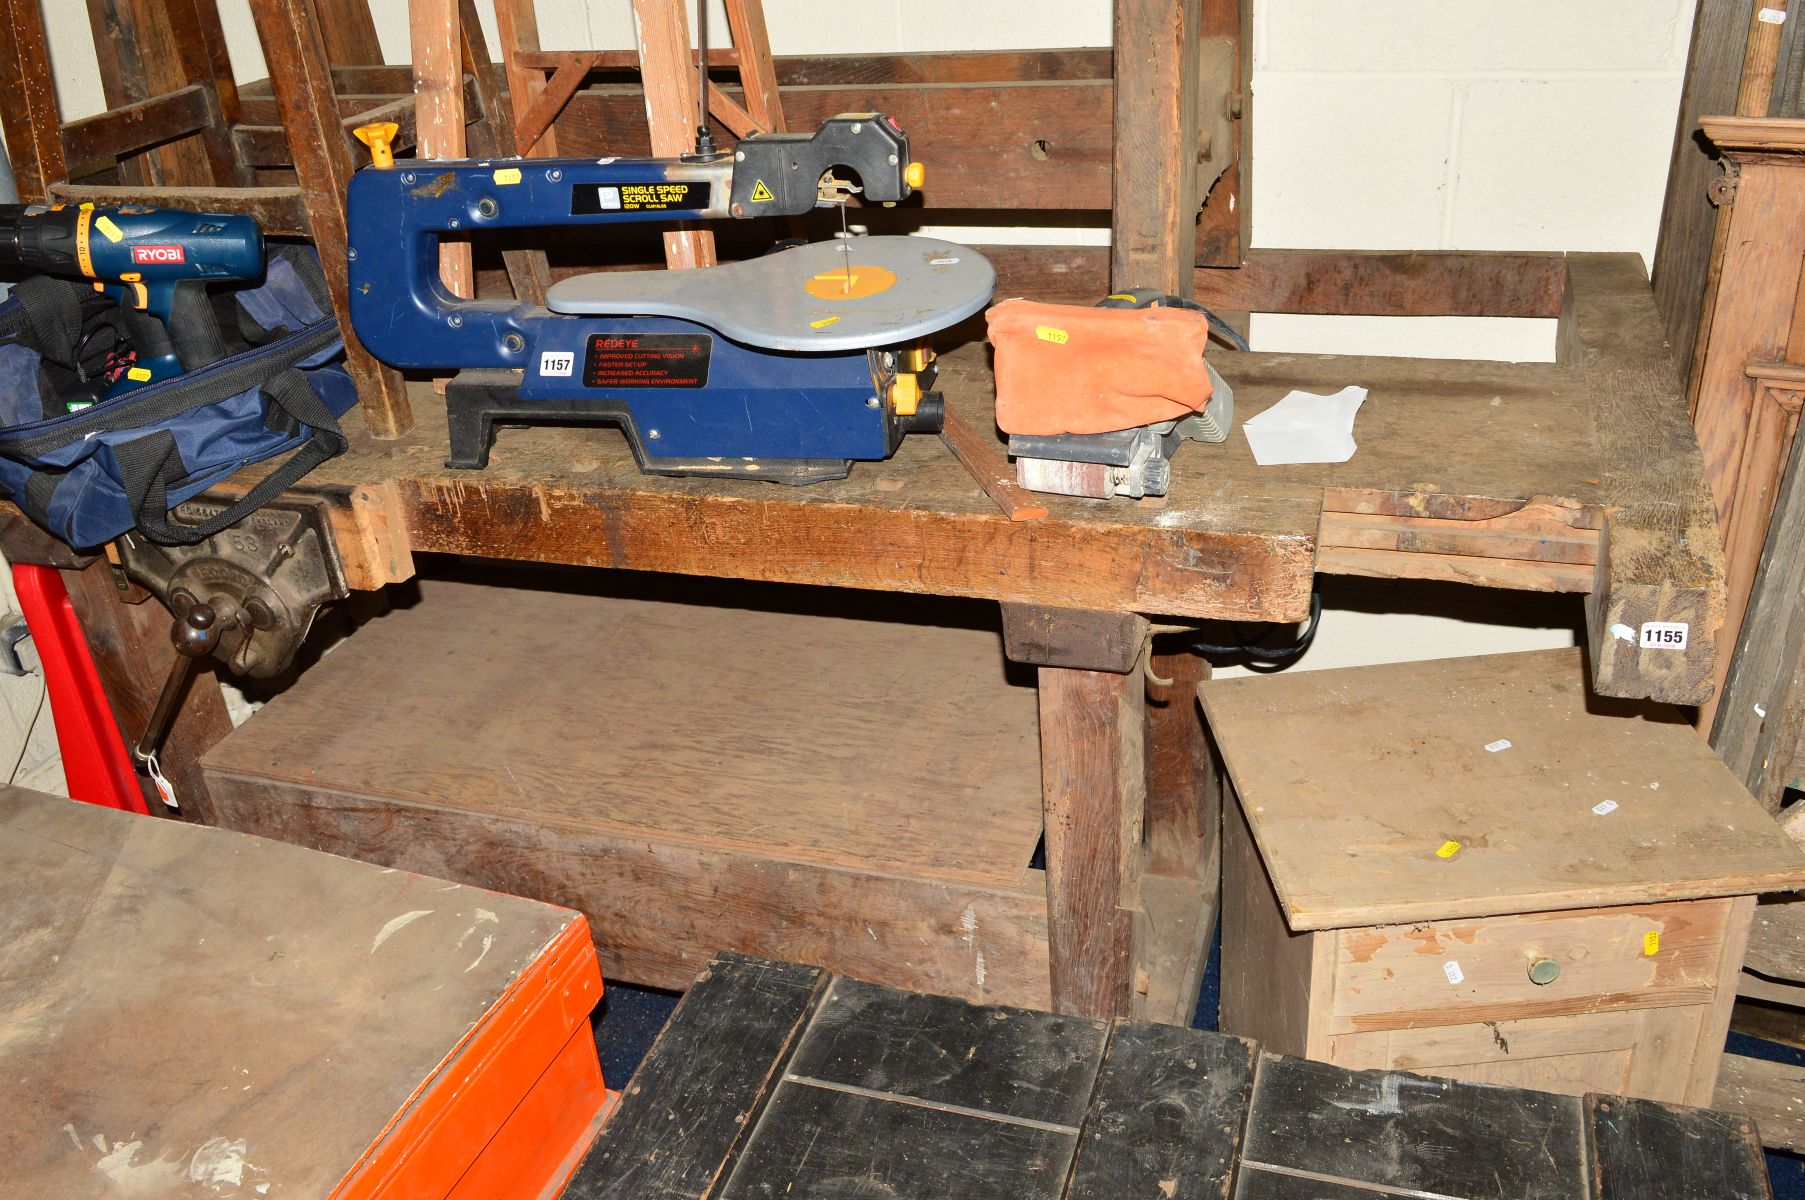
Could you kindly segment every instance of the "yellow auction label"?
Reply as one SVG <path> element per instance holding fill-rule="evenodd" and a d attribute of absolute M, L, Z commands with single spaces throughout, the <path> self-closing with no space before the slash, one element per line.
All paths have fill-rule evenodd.
<path fill-rule="evenodd" d="M 1644 934 L 1642 943 L 1645 956 L 1653 956 L 1659 952 L 1660 936 L 1658 931 L 1650 930 Z"/>
<path fill-rule="evenodd" d="M 117 243 L 122 240 L 124 234 L 117 224 L 112 221 L 110 217 L 103 214 L 94 221 L 94 227 L 112 242 Z"/>
<path fill-rule="evenodd" d="M 756 182 L 750 198 L 752 202 L 771 202 L 775 197 L 764 181 L 761 179 Z"/>
<path fill-rule="evenodd" d="M 1036 337 L 1040 340 L 1057 344 L 1066 344 L 1069 339 L 1069 332 L 1065 330 L 1040 324 L 1035 331 Z"/>
<path fill-rule="evenodd" d="M 832 316 L 810 322 L 810 327 L 816 329 L 824 328 L 838 322 L 841 318 L 838 316 Z"/>
<path fill-rule="evenodd" d="M 519 168 L 509 167 L 496 170 L 493 174 L 493 180 L 495 184 L 502 186 L 518 184 L 523 176 Z"/>
<path fill-rule="evenodd" d="M 129 380 L 136 382 L 143 382 L 152 379 L 152 372 L 146 368 L 133 366 L 127 370 L 126 375 Z"/>
<path fill-rule="evenodd" d="M 1450 859 L 1460 850 L 1461 844 L 1454 840 L 1447 840 L 1435 851 L 1437 858 Z"/>

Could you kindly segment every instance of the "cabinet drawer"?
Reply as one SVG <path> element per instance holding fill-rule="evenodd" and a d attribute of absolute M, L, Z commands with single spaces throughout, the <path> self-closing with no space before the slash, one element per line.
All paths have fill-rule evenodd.
<path fill-rule="evenodd" d="M 1340 930 L 1330 934 L 1335 940 L 1331 1006 L 1324 1033 L 1337 1034 L 1708 1003 L 1715 993 L 1732 899 L 1717 899 Z"/>

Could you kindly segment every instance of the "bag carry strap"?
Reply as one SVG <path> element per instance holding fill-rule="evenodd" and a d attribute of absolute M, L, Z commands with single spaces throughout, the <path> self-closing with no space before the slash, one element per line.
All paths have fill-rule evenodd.
<path fill-rule="evenodd" d="M 266 400 L 312 430 L 310 438 L 240 499 L 209 519 L 192 525 L 169 520 L 168 491 L 187 476 L 174 436 L 165 429 L 114 448 L 138 527 L 152 541 L 166 545 L 193 545 L 209 538 L 256 511 L 322 463 L 344 452 L 349 445 L 335 418 L 299 370 L 291 367 L 278 374 L 261 389 Z"/>

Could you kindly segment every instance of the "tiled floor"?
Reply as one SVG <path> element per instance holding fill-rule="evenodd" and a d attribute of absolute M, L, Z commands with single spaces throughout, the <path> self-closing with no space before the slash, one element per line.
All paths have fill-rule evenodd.
<path fill-rule="evenodd" d="M 597 1023 L 597 1038 L 604 1074 L 609 1086 L 618 1089 L 627 1081 L 676 1005 L 678 994 L 608 983 L 601 1017 Z M 1793 1155 L 1769 1153 L 1768 1160 L 1775 1200 L 1805 1200 L 1805 1159 Z M 1200 1029 L 1216 1028 L 1219 993 L 1219 954 L 1213 951 L 1192 1025 Z M 1738 1034 L 1731 1034 L 1729 1048 L 1735 1053 L 1805 1064 L 1805 1052 Z"/>

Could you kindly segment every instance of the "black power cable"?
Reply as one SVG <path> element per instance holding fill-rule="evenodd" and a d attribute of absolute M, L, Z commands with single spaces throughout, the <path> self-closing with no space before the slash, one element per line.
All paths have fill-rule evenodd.
<path fill-rule="evenodd" d="M 1233 644 L 1217 644 L 1196 640 L 1185 640 L 1185 648 L 1200 655 L 1244 658 L 1259 664 L 1276 668 L 1288 665 L 1302 655 L 1312 642 L 1319 626 L 1322 607 L 1321 594 L 1313 589 L 1311 596 L 1308 626 L 1288 645 L 1274 648 L 1258 645 L 1277 628 L 1277 623 L 1265 623 L 1251 638 L 1241 633 L 1241 627 L 1237 622 L 1231 626 L 1243 640 Z"/>

